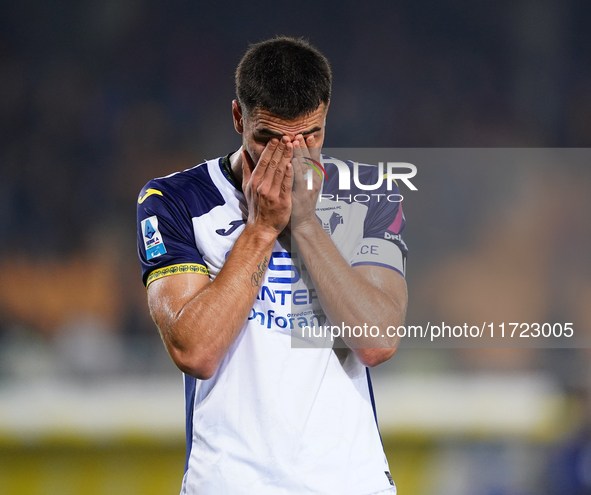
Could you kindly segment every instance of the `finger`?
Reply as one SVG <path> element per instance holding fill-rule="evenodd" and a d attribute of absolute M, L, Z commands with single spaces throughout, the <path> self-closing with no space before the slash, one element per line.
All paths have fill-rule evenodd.
<path fill-rule="evenodd" d="M 312 150 L 308 147 L 306 139 L 303 135 L 298 135 L 300 136 L 298 140 L 300 149 L 300 152 L 302 157 L 304 170 L 306 171 L 310 168 L 316 168 L 311 164 L 316 160 L 312 159 L 311 152 Z"/>
<path fill-rule="evenodd" d="M 279 162 L 274 172 L 272 187 L 276 188 L 280 190 L 286 173 L 287 165 L 291 162 L 293 150 L 293 146 L 291 142 L 286 142 L 284 150 L 282 156 L 279 158 Z"/>
<path fill-rule="evenodd" d="M 299 151 L 301 157 L 301 174 L 303 177 L 301 180 L 298 176 L 301 175 L 294 171 L 294 174 L 296 174 L 296 180 L 299 184 L 299 182 L 304 181 L 307 173 L 312 173 L 314 178 L 314 182 L 317 182 L 316 175 L 319 175 L 320 180 L 322 180 L 319 174 L 321 173 L 318 166 L 320 162 L 316 160 L 311 157 L 311 151 L 306 142 L 307 138 L 302 135 L 298 135 Z"/>
<path fill-rule="evenodd" d="M 300 140 L 296 139 L 294 142 L 294 158 L 292 161 L 292 174 L 294 183 L 294 187 L 299 187 L 304 181 L 304 175 L 309 167 L 304 163 Z"/>
<path fill-rule="evenodd" d="M 299 150 L 301 154 L 301 156 L 305 158 L 309 158 L 310 156 L 310 150 L 308 150 L 308 146 L 306 142 L 306 138 L 301 134 L 300 133 L 297 137 L 297 138 L 299 145 Z"/>
<path fill-rule="evenodd" d="M 320 149 L 315 148 L 315 139 L 313 135 L 310 135 L 305 138 L 305 142 L 306 146 L 305 149 L 306 159 L 305 161 L 313 171 L 314 182 L 317 186 L 324 181 L 326 174 L 322 165 L 321 157 L 320 153 Z"/>
<path fill-rule="evenodd" d="M 257 184 L 261 182 L 263 177 L 265 174 L 271 160 L 278 147 L 280 146 L 280 142 L 278 138 L 273 138 L 269 140 L 258 161 L 258 162 L 254 168 L 253 175 L 253 179 Z"/>
<path fill-rule="evenodd" d="M 268 156 L 268 160 L 265 167 L 263 175 L 261 177 L 261 182 L 265 182 L 268 187 L 272 185 L 275 179 L 275 174 L 278 173 L 278 168 L 282 166 L 282 160 L 288 140 L 286 137 L 282 137 L 278 142 L 277 146 L 273 150 Z M 283 170 L 280 171 L 282 177 L 284 171 L 284 163 L 283 165 Z"/>
<path fill-rule="evenodd" d="M 310 157 L 317 161 L 321 162 L 321 156 L 320 149 L 317 145 L 316 141 L 313 135 L 309 135 L 306 139 L 306 143 Z"/>
<path fill-rule="evenodd" d="M 288 162 L 285 172 L 282 184 L 281 185 L 281 190 L 282 194 L 291 194 L 292 184 L 292 170 L 293 168 L 290 162 L 289 164 Z"/>
<path fill-rule="evenodd" d="M 299 158 L 300 158 L 304 157 L 303 148 L 305 148 L 305 144 L 303 136 L 300 134 L 301 135 L 297 135 L 293 143 L 294 145 L 294 155 Z"/>

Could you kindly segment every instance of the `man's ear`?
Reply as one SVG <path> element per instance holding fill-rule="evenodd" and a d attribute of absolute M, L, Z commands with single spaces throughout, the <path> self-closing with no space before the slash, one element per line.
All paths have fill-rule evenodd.
<path fill-rule="evenodd" d="M 235 130 L 240 134 L 242 134 L 244 130 L 243 117 L 241 106 L 237 100 L 232 100 L 232 112 Z"/>

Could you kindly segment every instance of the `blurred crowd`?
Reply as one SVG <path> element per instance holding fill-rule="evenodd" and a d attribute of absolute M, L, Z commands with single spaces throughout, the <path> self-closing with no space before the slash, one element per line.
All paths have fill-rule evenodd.
<path fill-rule="evenodd" d="M 78 325 L 133 339 L 155 334 L 146 310 L 135 254 L 135 200 L 146 180 L 185 168 L 238 147 L 240 142 L 231 124 L 230 103 L 233 97 L 233 69 L 248 44 L 275 34 L 306 35 L 332 60 L 334 88 L 326 143 L 329 147 L 585 147 L 591 142 L 591 39 L 584 20 L 587 9 L 585 2 L 525 1 L 476 6 L 466 1 L 414 4 L 368 3 L 362 10 L 352 2 L 317 4 L 314 16 L 295 12 L 288 18 L 270 2 L 263 2 L 265 24 L 247 6 L 238 4 L 224 10 L 212 4 L 142 1 L 46 2 L 34 0 L 3 3 L 0 18 L 0 253 L 0 334 L 6 338 L 28 332 L 52 340 Z M 451 262 L 441 254 L 454 251 L 457 240 L 477 235 L 487 197 L 449 198 L 449 191 L 477 190 L 478 177 L 459 173 L 431 188 L 439 205 L 450 200 L 457 218 L 446 228 L 428 223 L 434 212 L 407 210 L 411 228 L 407 235 L 422 267 Z M 436 234 L 447 250 L 429 250 L 430 241 Z"/>
<path fill-rule="evenodd" d="M 81 326 L 89 335 L 112 336 L 106 346 L 139 348 L 161 345 L 147 313 L 135 250 L 135 200 L 146 180 L 188 167 L 236 148 L 241 144 L 230 119 L 234 67 L 248 44 L 276 34 L 307 35 L 328 57 L 334 69 L 334 89 L 328 124 L 326 147 L 583 147 L 591 144 L 591 39 L 584 20 L 587 9 L 585 2 L 525 1 L 478 6 L 464 0 L 418 4 L 367 3 L 362 10 L 352 2 L 316 4 L 314 16 L 296 12 L 287 16 L 270 1 L 261 4 L 265 22 L 244 4 L 223 10 L 212 4 L 145 1 L 42 2 L 5 2 L 0 8 L 0 254 L 0 335 L 9 342 L 25 334 L 49 344 Z M 453 195 L 449 191 L 480 191 L 478 175 L 457 174 L 452 177 L 423 177 L 423 185 L 433 184 L 434 202 L 453 208 L 455 219 L 444 227 L 445 219 L 421 206 L 408 210 L 411 251 L 420 264 L 409 271 L 410 285 L 433 266 L 444 272 L 451 262 L 447 255 L 479 234 L 494 193 Z M 423 290 L 421 302 L 433 308 L 446 303 L 435 300 L 436 282 L 431 292 Z M 574 245 L 588 247 L 587 239 L 554 249 L 552 257 Z M 572 214 L 585 215 L 586 211 L 571 198 Z M 5 372 L 13 360 L 4 356 L 0 363 Z M 114 367 L 112 360 L 100 360 L 108 370 Z M 436 237 L 442 249 L 429 249 Z"/>

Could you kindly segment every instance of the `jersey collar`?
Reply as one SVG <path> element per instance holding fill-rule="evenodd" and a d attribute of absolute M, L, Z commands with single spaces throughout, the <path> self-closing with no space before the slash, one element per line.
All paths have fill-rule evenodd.
<path fill-rule="evenodd" d="M 234 186 L 238 191 L 242 191 L 242 187 L 238 182 L 232 170 L 231 165 L 230 156 L 237 151 L 234 151 L 225 156 L 220 159 L 220 169 L 227 181 Z"/>

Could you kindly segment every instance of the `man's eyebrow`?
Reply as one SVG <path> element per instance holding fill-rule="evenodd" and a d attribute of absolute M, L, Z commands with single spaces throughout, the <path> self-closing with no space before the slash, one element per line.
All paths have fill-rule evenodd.
<path fill-rule="evenodd" d="M 321 127 L 317 126 L 309 130 L 302 133 L 303 136 L 306 136 L 312 134 L 321 130 Z"/>
<path fill-rule="evenodd" d="M 280 138 L 284 135 L 283 134 L 275 131 L 273 131 L 267 128 L 262 128 L 258 129 L 254 129 L 257 134 L 267 135 Z"/>
<path fill-rule="evenodd" d="M 281 138 L 284 134 L 271 130 L 267 128 L 258 128 L 260 129 L 255 129 L 255 132 L 260 135 L 267 135 L 269 136 Z M 306 136 L 312 134 L 321 130 L 321 127 L 317 126 L 313 128 L 302 133 L 300 133 L 304 136 Z"/>

